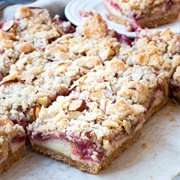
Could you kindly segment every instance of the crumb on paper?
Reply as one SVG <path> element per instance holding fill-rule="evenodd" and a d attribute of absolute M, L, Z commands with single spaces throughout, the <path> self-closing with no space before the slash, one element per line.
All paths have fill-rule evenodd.
<path fill-rule="evenodd" d="M 142 144 L 142 149 L 146 149 L 147 148 L 147 144 L 145 143 Z"/>
<path fill-rule="evenodd" d="M 170 179 L 174 178 L 175 175 L 170 175 Z"/>
<path fill-rule="evenodd" d="M 176 109 L 176 107 L 170 107 L 170 112 L 173 113 Z"/>
<path fill-rule="evenodd" d="M 166 112 L 165 115 L 168 116 L 170 115 L 170 112 Z"/>
<path fill-rule="evenodd" d="M 173 122 L 175 122 L 177 120 L 173 117 L 168 121 Z"/>
<path fill-rule="evenodd" d="M 169 103 L 166 105 L 172 108 L 173 109 L 179 106 L 177 105 L 179 104 L 175 99 L 170 99 Z"/>
<path fill-rule="evenodd" d="M 45 170 L 42 168 L 40 168 L 40 171 L 43 172 Z"/>
<path fill-rule="evenodd" d="M 156 158 L 157 154 L 158 153 L 154 153 L 154 160 Z"/>
<path fill-rule="evenodd" d="M 175 178 L 175 177 L 179 178 L 180 177 L 180 173 L 174 175 L 170 175 L 171 179 Z M 177 178 L 177 180 L 178 180 L 178 179 Z"/>
<path fill-rule="evenodd" d="M 154 115 L 154 117 L 159 116 L 159 112 L 155 112 Z"/>

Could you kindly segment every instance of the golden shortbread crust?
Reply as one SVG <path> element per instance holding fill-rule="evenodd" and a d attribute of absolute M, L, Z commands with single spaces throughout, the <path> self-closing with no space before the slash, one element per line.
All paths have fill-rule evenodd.
<path fill-rule="evenodd" d="M 25 145 L 24 145 L 14 153 L 13 154 L 11 153 L 9 154 L 8 159 L 3 162 L 0 167 L 0 174 L 5 171 L 7 171 L 10 167 L 11 166 L 17 161 L 21 159 L 23 157 L 25 150 Z"/>

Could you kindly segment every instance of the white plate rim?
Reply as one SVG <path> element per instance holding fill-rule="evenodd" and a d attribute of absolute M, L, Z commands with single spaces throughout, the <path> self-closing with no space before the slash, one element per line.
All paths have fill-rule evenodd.
<path fill-rule="evenodd" d="M 125 26 L 118 24 L 114 22 L 110 21 L 106 18 L 103 4 L 103 0 L 72 0 L 66 5 L 65 10 L 65 15 L 68 20 L 73 24 L 77 26 L 80 25 L 81 21 L 81 18 L 79 12 L 80 10 L 91 11 L 89 10 L 94 10 L 102 15 L 103 19 L 107 22 L 109 28 L 112 29 L 116 30 L 119 33 L 124 34 L 132 38 L 133 38 L 137 35 L 136 34 L 135 32 L 127 32 Z M 162 31 L 168 28 L 170 28 L 173 33 L 180 34 L 180 16 L 179 14 L 179 18 L 175 21 L 171 23 L 157 27 L 158 28 L 152 28 L 149 30 L 158 30 Z M 94 8 L 95 7 L 97 8 Z"/>

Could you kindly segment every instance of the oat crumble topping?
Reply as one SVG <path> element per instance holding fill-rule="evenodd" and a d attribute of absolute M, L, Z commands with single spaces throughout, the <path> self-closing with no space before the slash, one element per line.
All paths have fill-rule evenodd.
<path fill-rule="evenodd" d="M 130 47 L 125 46 L 125 47 L 121 46 L 119 57 L 124 60 L 127 64 L 132 65 L 150 66 L 154 68 L 158 73 L 164 73 L 167 78 L 171 77 L 175 69 L 179 64 L 180 66 L 180 35 L 178 34 L 173 34 L 168 28 L 166 31 L 160 32 L 157 31 L 151 32 L 144 30 L 142 31 L 136 39 L 132 47 L 128 46 Z"/>

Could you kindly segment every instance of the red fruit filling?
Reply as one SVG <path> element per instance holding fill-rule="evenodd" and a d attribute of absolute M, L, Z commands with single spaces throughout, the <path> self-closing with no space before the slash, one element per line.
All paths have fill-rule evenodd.
<path fill-rule="evenodd" d="M 0 50 L 0 55 L 3 55 L 4 51 L 5 50 Z"/>
<path fill-rule="evenodd" d="M 180 82 L 174 81 L 176 80 L 171 80 L 170 89 L 171 96 L 177 99 L 180 104 Z"/>
<path fill-rule="evenodd" d="M 26 119 L 16 119 L 8 118 L 15 124 L 17 124 L 25 128 L 26 127 L 28 126 L 28 123 Z"/>
<path fill-rule="evenodd" d="M 119 33 L 115 31 L 114 35 L 115 37 L 118 41 L 118 42 L 122 43 L 126 43 L 130 45 L 132 45 L 132 40 L 127 36 L 123 34 L 119 34 Z"/>
<path fill-rule="evenodd" d="M 155 92 L 153 94 L 155 95 L 151 97 L 148 105 L 146 108 L 146 112 L 148 112 L 151 108 L 153 104 L 153 103 L 157 97 L 155 96 L 157 92 L 157 91 L 161 91 L 162 92 L 164 97 L 166 96 L 164 86 L 160 84 L 158 84 L 156 88 L 155 88 L 153 92 Z"/>
<path fill-rule="evenodd" d="M 65 34 L 70 33 L 76 32 L 75 31 L 75 29 L 73 25 L 66 21 L 63 21 L 58 18 L 54 18 L 53 20 L 58 26 L 62 28 L 62 29 Z"/>
<path fill-rule="evenodd" d="M 19 135 L 17 135 L 12 139 L 12 143 L 19 143 L 25 141 L 25 135 L 17 134 Z"/>
<path fill-rule="evenodd" d="M 172 80 L 170 86 L 170 87 L 173 92 L 180 92 L 180 82 L 179 82 Z"/>
<path fill-rule="evenodd" d="M 98 153 L 97 156 L 98 161 L 101 161 L 105 154 L 105 150 L 98 148 L 97 149 L 97 144 L 93 142 L 91 142 L 87 140 L 80 140 L 77 138 L 75 138 L 75 144 L 74 142 L 75 148 L 73 150 L 73 154 L 75 154 L 76 156 L 76 154 L 80 156 L 80 159 L 87 160 L 92 160 L 92 156 L 94 151 Z"/>
<path fill-rule="evenodd" d="M 1 22 L 0 25 L 0 29 L 2 29 L 4 22 Z"/>
<path fill-rule="evenodd" d="M 72 153 L 75 155 L 77 155 L 81 158 L 79 159 L 88 160 L 92 160 L 92 156 L 94 151 L 98 152 L 97 153 L 97 160 L 100 161 L 102 161 L 101 160 L 105 154 L 105 150 L 101 148 L 98 148 L 96 143 L 86 140 L 80 139 L 76 137 L 71 138 L 74 139 L 71 141 L 70 142 L 65 134 L 63 134 L 55 132 L 54 133 L 52 132 L 48 134 L 42 133 L 35 133 L 37 134 L 33 135 L 33 138 L 32 137 L 32 131 L 28 131 L 29 138 L 31 139 L 36 139 L 39 140 L 44 141 L 52 139 L 59 139 L 64 140 L 74 145 L 73 146 Z"/>

